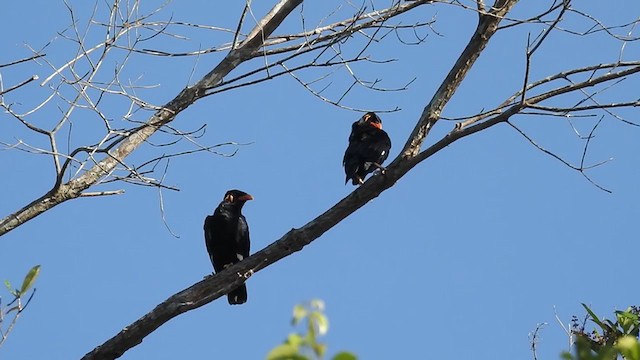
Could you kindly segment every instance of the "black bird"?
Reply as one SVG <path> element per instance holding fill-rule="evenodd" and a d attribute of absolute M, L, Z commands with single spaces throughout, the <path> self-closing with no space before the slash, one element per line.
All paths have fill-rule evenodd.
<path fill-rule="evenodd" d="M 382 120 L 373 112 L 368 112 L 357 121 L 352 124 L 352 129 L 349 139 L 349 144 L 343 159 L 343 164 L 346 176 L 345 183 L 351 179 L 353 185 L 363 184 L 367 174 L 372 172 L 377 168 L 384 172 L 385 168 L 381 165 L 388 157 L 391 146 L 391 141 L 388 135 L 382 128 Z"/>
<path fill-rule="evenodd" d="M 242 208 L 246 201 L 253 200 L 252 196 L 240 190 L 228 190 L 224 196 L 223 200 L 214 211 L 213 215 L 207 216 L 205 220 L 204 227 L 206 247 L 216 274 L 228 266 L 239 262 L 249 256 L 250 246 L 250 241 L 248 225 L 245 218 L 241 212 Z M 228 293 L 228 300 L 229 304 L 244 304 L 247 300 L 247 293 L 246 284 L 242 285 Z"/>

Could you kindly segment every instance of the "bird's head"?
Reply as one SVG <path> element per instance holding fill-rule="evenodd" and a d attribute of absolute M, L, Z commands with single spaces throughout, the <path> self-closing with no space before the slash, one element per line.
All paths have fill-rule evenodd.
<path fill-rule="evenodd" d="M 366 124 L 375 127 L 379 129 L 382 129 L 382 120 L 373 112 L 368 112 L 359 120 L 359 124 L 362 125 Z"/>
<path fill-rule="evenodd" d="M 245 202 L 249 200 L 253 200 L 253 197 L 249 194 L 239 190 L 230 190 L 225 193 L 223 200 L 223 202 L 241 207 L 243 206 Z"/>

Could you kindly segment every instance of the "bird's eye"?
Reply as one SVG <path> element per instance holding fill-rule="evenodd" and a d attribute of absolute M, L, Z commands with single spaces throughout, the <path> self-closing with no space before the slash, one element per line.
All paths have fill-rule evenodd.
<path fill-rule="evenodd" d="M 228 194 L 226 195 L 224 200 L 228 202 L 233 202 L 234 200 L 234 198 L 232 194 Z"/>

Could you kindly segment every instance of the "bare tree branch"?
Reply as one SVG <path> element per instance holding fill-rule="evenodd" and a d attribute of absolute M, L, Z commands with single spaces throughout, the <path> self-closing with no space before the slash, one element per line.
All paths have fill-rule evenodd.
<path fill-rule="evenodd" d="M 301 249 L 319 237 L 338 223 L 390 187 L 400 178 L 426 157 L 405 157 L 402 152 L 391 164 L 383 176 L 374 176 L 331 208 L 299 229 L 293 229 L 272 244 L 239 263 L 172 296 L 153 310 L 83 357 L 84 360 L 95 359 L 113 359 L 119 357 L 128 349 L 138 344 L 149 334 L 166 322 L 182 313 L 202 306 L 216 299 L 242 283 L 252 274 Z M 494 14 L 483 18 L 464 53 L 472 60 L 467 62 L 459 59 L 432 101 L 433 110 L 439 113 L 461 82 L 465 75 L 496 29 L 501 17 L 515 4 L 516 0 L 502 2 L 500 7 L 493 10 Z M 470 133 L 470 129 L 463 129 L 444 139 L 449 144 Z M 413 132 L 408 145 L 414 137 L 417 148 L 427 134 L 417 134 Z M 424 117 L 423 113 L 416 128 L 420 127 Z M 481 35 L 481 30 L 488 31 L 488 36 Z M 445 85 L 448 81 L 454 84 Z M 462 77 L 456 78 L 455 73 Z"/>
<path fill-rule="evenodd" d="M 537 353 L 538 344 L 540 339 L 540 333 L 543 327 L 549 324 L 545 323 L 539 323 L 538 325 L 537 323 L 535 330 L 531 333 L 529 334 L 530 344 L 530 348 L 532 352 L 534 360 L 538 360 Z"/>
<path fill-rule="evenodd" d="M 170 319 L 211 302 L 239 285 L 252 275 L 306 246 L 393 185 L 415 166 L 458 140 L 505 122 L 537 148 L 581 173 L 588 181 L 605 191 L 609 191 L 594 182 L 584 171 L 605 163 L 585 164 L 590 144 L 603 117 L 592 127 L 587 137 L 578 136 L 583 143 L 580 165 L 575 165 L 540 145 L 515 124 L 516 115 L 550 116 L 554 119 L 587 118 L 599 111 L 625 122 L 610 109 L 640 106 L 638 99 L 600 101 L 600 95 L 609 87 L 640 72 L 640 62 L 632 61 L 593 65 L 561 72 L 530 83 L 533 54 L 541 49 L 552 30 L 567 31 L 558 26 L 568 12 L 575 13 L 568 0 L 554 1 L 546 10 L 525 20 L 510 19 L 506 17 L 518 0 L 497 0 L 489 7 L 481 0 L 475 0 L 468 6 L 458 1 L 396 1 L 386 9 L 370 11 L 364 6 L 353 6 L 355 13 L 345 20 L 323 25 L 326 18 L 312 30 L 306 28 L 307 20 L 301 11 L 303 29 L 297 33 L 273 36 L 274 30 L 303 0 L 281 0 L 246 36 L 242 31 L 246 15 L 253 15 L 251 1 L 247 0 L 235 30 L 209 27 L 174 21 L 159 22 L 149 20 L 152 13 L 139 16 L 137 6 L 122 10 L 115 1 L 107 22 L 97 22 L 92 15 L 91 22 L 107 30 L 107 39 L 91 47 L 84 44 L 87 34 L 75 26 L 63 36 L 78 44 L 79 52 L 62 65 L 55 65 L 34 55 L 33 61 L 38 59 L 51 67 L 52 74 L 43 83 L 50 87 L 52 95 L 25 113 L 20 113 L 2 100 L 2 108 L 25 128 L 46 137 L 50 142 L 51 150 L 25 143 L 3 144 L 8 148 L 53 156 L 56 170 L 56 183 L 48 193 L 0 222 L 0 236 L 62 202 L 73 198 L 121 194 L 122 190 L 92 192 L 86 191 L 94 185 L 119 181 L 158 188 L 160 198 L 160 211 L 165 225 L 162 189 L 178 190 L 163 183 L 166 167 L 160 179 L 153 177 L 153 172 L 174 157 L 202 151 L 215 152 L 215 147 L 200 145 L 196 139 L 203 127 L 185 133 L 169 125 L 181 111 L 203 97 L 289 75 L 314 95 L 326 102 L 346 109 L 365 110 L 342 104 L 355 85 L 378 91 L 389 91 L 403 89 L 380 86 L 377 78 L 367 80 L 358 76 L 356 70 L 358 62 L 383 63 L 392 59 L 376 61 L 366 53 L 369 46 L 402 29 L 412 29 L 419 44 L 424 38 L 415 34 L 416 29 L 430 27 L 433 20 L 410 25 L 390 24 L 389 19 L 422 5 L 438 2 L 462 7 L 478 14 L 479 22 L 467 45 L 423 110 L 402 150 L 381 175 L 376 175 L 325 212 L 298 229 L 292 229 L 272 244 L 237 264 L 170 297 L 151 311 L 87 354 L 83 359 L 114 359 L 125 353 Z M 521 87 L 498 106 L 490 110 L 455 119 L 456 123 L 450 132 L 422 151 L 423 143 L 440 118 L 443 111 L 494 34 L 499 30 L 522 24 L 542 25 L 545 30 L 527 41 L 525 70 Z M 224 59 L 196 84 L 181 91 L 173 100 L 162 106 L 149 103 L 135 92 L 150 85 L 119 82 L 124 64 L 117 66 L 114 77 L 100 82 L 95 81 L 96 70 L 104 66 L 106 53 L 112 49 L 125 50 L 125 62 L 134 53 L 167 56 L 199 56 L 207 52 L 228 51 Z M 173 24 L 226 33 L 233 41 L 207 49 L 177 53 L 140 47 L 143 42 L 158 36 L 180 39 L 181 35 L 171 32 Z M 59 151 L 56 134 L 71 123 L 70 115 L 78 111 L 89 111 L 100 121 L 104 131 L 92 144 L 69 148 L 67 155 Z M 144 143 L 156 148 L 172 146 L 183 138 L 197 149 L 152 156 L 137 166 L 126 163 L 125 159 Z M 68 104 L 52 129 L 31 121 L 28 116 L 49 102 L 55 96 Z M 99 105 L 107 93 L 123 97 L 127 100 L 126 128 L 119 128 Z M 346 71 L 348 87 L 337 96 L 326 96 L 322 81 L 338 68 Z M 226 77 L 241 64 L 259 56 L 256 67 L 231 77 Z M 610 28 L 596 21 L 596 28 L 621 41 L 636 41 L 631 35 L 620 37 Z M 342 46 L 351 36 L 363 41 L 351 54 L 344 53 Z M 327 69 L 327 73 L 309 80 L 300 74 L 307 69 Z M 576 94 L 580 100 L 572 106 L 557 105 L 553 100 L 566 98 Z M 135 120 L 140 110 L 155 112 L 147 121 Z M 151 142 L 148 137 L 156 133 L 172 138 Z M 77 91 L 69 95 L 59 88 L 63 84 Z M 86 72 L 80 62 L 93 69 Z M 101 96 L 89 96 L 95 89 Z M 55 84 L 54 78 L 62 80 L 60 85 Z M 117 42 L 127 38 L 125 45 Z"/>
<path fill-rule="evenodd" d="M 152 88 L 147 85 L 123 84 L 119 77 L 130 56 L 139 44 L 160 35 L 180 38 L 167 32 L 174 21 L 157 22 L 149 19 L 163 7 L 139 16 L 137 4 L 123 6 L 119 0 L 110 8 L 109 21 L 105 23 L 96 20 L 96 8 L 83 31 L 78 28 L 79 22 L 72 8 L 66 4 L 73 24 L 71 31 L 63 32 L 61 36 L 78 45 L 78 53 L 62 65 L 57 66 L 46 59 L 42 59 L 53 71 L 41 84 L 50 86 L 52 94 L 35 107 L 21 114 L 13 110 L 11 105 L 0 100 L 0 106 L 29 129 L 46 137 L 50 145 L 49 151 L 26 143 L 19 144 L 40 154 L 49 154 L 52 158 L 56 174 L 55 183 L 48 193 L 0 221 L 0 236 L 57 204 L 77 197 L 91 186 L 118 180 L 138 185 L 161 187 L 161 182 L 139 172 L 139 167 L 127 164 L 124 159 L 144 142 L 150 144 L 149 137 L 167 126 L 179 112 L 200 98 L 269 80 L 284 75 L 291 75 L 313 94 L 336 106 L 355 109 L 340 103 L 356 85 L 377 91 L 403 91 L 413 80 L 407 80 L 407 85 L 391 88 L 377 86 L 380 79 L 366 80 L 359 77 L 350 65 L 360 61 L 382 64 L 391 60 L 376 61 L 363 54 L 369 45 L 384 38 L 383 28 L 394 32 L 406 28 L 413 29 L 430 24 L 433 20 L 411 25 L 386 25 L 385 21 L 433 0 L 422 0 L 409 3 L 394 3 L 390 8 L 364 13 L 364 8 L 351 18 L 297 34 L 269 37 L 288 9 L 301 1 L 281 1 L 272 12 L 260 21 L 250 34 L 241 37 L 238 29 L 234 33 L 236 45 L 218 65 L 194 86 L 186 88 L 173 100 L 163 106 L 150 104 L 135 93 L 137 89 Z M 352 85 L 334 100 L 320 95 L 305 79 L 294 72 L 312 68 L 329 68 L 337 66 L 344 68 L 353 79 Z M 71 116 L 81 110 L 89 111 L 102 122 L 105 132 L 91 145 L 71 147 Z M 132 129 L 115 129 L 109 114 L 98 107 L 105 95 L 122 96 L 129 104 L 129 112 L 122 118 L 136 124 Z M 29 121 L 29 117 L 55 98 L 61 99 L 67 106 L 55 126 L 47 129 Z M 107 56 L 113 49 L 126 50 L 124 58 L 120 61 L 111 80 L 96 82 L 98 72 L 106 62 Z M 354 34 L 363 35 L 368 41 L 353 58 L 342 55 L 339 42 Z M 241 63 L 258 56 L 266 57 L 263 65 L 230 79 L 222 79 Z M 94 45 L 85 45 L 89 29 L 96 24 L 106 29 L 105 40 Z M 133 121 L 132 114 L 139 110 L 154 110 L 155 114 L 145 122 Z M 316 51 L 315 59 L 292 67 L 285 63 Z M 63 127 L 68 129 L 66 140 L 69 150 L 67 154 L 59 150 Z M 61 86 L 71 87 L 75 94 L 69 99 Z M 83 67 L 81 61 L 89 65 L 90 71 L 84 73 L 77 70 Z M 148 29 L 153 32 L 147 36 L 140 36 L 139 29 Z M 266 59 L 279 54 L 286 55 L 272 62 Z M 182 26 L 196 27 L 185 22 L 174 22 Z M 373 34 L 365 34 L 364 29 L 373 28 Z M 208 26 L 203 28 L 219 31 L 225 30 Z M 60 79 L 60 84 L 51 84 L 55 77 Z M 90 95 L 93 90 L 100 95 L 95 98 Z M 186 135 L 173 132 L 178 138 Z M 284 70 L 273 71 L 274 66 Z M 123 40 L 127 45 L 118 44 Z M 32 50 L 37 54 L 43 51 Z"/>
<path fill-rule="evenodd" d="M 146 123 L 135 130 L 115 148 L 109 152 L 109 156 L 98 162 L 80 176 L 68 182 L 55 187 L 47 193 L 18 211 L 0 220 L 0 236 L 10 231 L 59 204 L 68 200 L 79 197 L 84 190 L 99 182 L 102 177 L 111 173 L 117 165 L 164 125 L 172 121 L 176 115 L 202 97 L 207 89 L 215 86 L 230 72 L 243 62 L 249 59 L 261 46 L 264 38 L 268 37 L 294 8 L 300 4 L 303 0 L 281 0 L 274 7 L 257 25 L 244 41 L 234 49 L 211 71 L 193 86 L 185 89 L 153 115 Z M 77 58 L 66 64 L 65 67 L 70 66 Z M 50 80 L 46 78 L 45 83 Z"/>
<path fill-rule="evenodd" d="M 3 84 L 0 81 L 0 96 L 10 92 L 30 83 L 30 82 L 38 79 L 38 75 L 32 75 L 31 77 L 21 82 L 6 89 L 3 89 L 1 85 Z"/>
<path fill-rule="evenodd" d="M 474 34 L 445 79 L 428 104 L 423 111 L 419 121 L 403 148 L 402 153 L 402 158 L 414 157 L 419 153 L 422 143 L 438 120 L 444 107 L 451 98 L 468 72 L 471 68 L 490 39 L 495 33 L 502 18 L 517 2 L 517 0 L 497 0 L 491 10 L 485 15 L 481 15 L 478 26 Z M 397 158 L 394 162 L 401 160 L 401 158 Z"/>

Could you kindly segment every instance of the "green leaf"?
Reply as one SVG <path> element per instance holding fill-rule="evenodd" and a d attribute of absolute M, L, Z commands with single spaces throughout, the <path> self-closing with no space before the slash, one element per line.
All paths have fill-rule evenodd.
<path fill-rule="evenodd" d="M 20 293 L 16 290 L 18 289 L 13 289 L 11 283 L 7 280 L 5 280 L 4 283 L 6 288 L 8 289 L 9 293 L 15 297 L 19 297 Z"/>
<path fill-rule="evenodd" d="M 302 305 L 299 304 L 295 306 L 293 310 L 292 325 L 295 326 L 298 324 L 307 316 L 308 312 L 306 308 Z"/>
<path fill-rule="evenodd" d="M 303 340 L 304 344 L 308 346 L 312 346 L 317 343 L 316 336 L 316 331 L 314 327 L 311 322 L 309 320 L 308 325 L 307 333 L 304 337 Z"/>
<path fill-rule="evenodd" d="M 325 344 L 320 343 L 316 343 L 311 346 L 314 352 L 317 356 L 318 358 L 322 358 L 324 355 L 327 349 L 327 345 Z"/>
<path fill-rule="evenodd" d="M 320 336 L 321 336 L 325 335 L 328 331 L 329 327 L 329 323 L 328 319 L 323 313 L 315 311 L 310 314 L 309 315 L 309 321 L 313 324 L 314 330 L 315 328 Z"/>
<path fill-rule="evenodd" d="M 595 314 L 586 304 L 582 303 L 581 304 L 585 309 L 588 313 L 594 322 L 598 325 L 604 330 L 606 329 L 606 327 Z"/>
<path fill-rule="evenodd" d="M 561 354 L 561 358 L 564 360 L 572 360 L 574 359 L 571 353 L 566 351 Z"/>
<path fill-rule="evenodd" d="M 626 360 L 640 360 L 640 344 L 636 338 L 632 336 L 624 336 L 617 341 L 616 346 L 619 352 L 623 355 Z"/>
<path fill-rule="evenodd" d="M 623 319 L 630 319 L 630 320 L 638 322 L 640 318 L 637 314 L 632 313 L 632 309 L 630 307 L 623 311 L 615 311 L 618 320 Z"/>
<path fill-rule="evenodd" d="M 631 308 L 629 308 L 625 311 L 615 311 L 616 315 L 617 321 L 623 330 L 625 334 L 630 334 L 634 329 L 640 325 L 640 320 L 638 315 L 631 312 Z"/>
<path fill-rule="evenodd" d="M 40 265 L 36 265 L 30 269 L 28 273 L 25 277 L 21 288 L 19 292 L 23 294 L 30 288 L 31 288 L 40 272 Z"/>
<path fill-rule="evenodd" d="M 283 344 L 278 346 L 271 350 L 267 356 L 267 360 L 308 360 L 306 357 L 298 353 L 298 348 L 293 346 L 289 344 Z"/>
<path fill-rule="evenodd" d="M 344 351 L 335 355 L 332 359 L 333 360 L 357 360 L 357 358 L 355 354 L 348 352 Z"/>
<path fill-rule="evenodd" d="M 295 333 L 291 333 L 288 337 L 286 343 L 287 344 L 295 348 L 297 353 L 299 348 L 304 341 L 304 340 L 299 334 Z"/>

